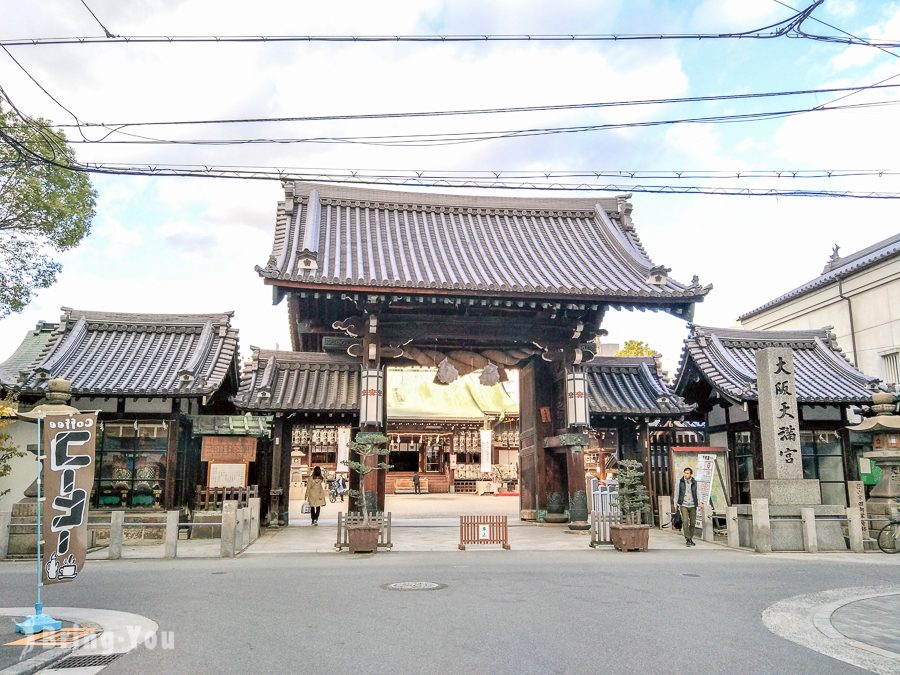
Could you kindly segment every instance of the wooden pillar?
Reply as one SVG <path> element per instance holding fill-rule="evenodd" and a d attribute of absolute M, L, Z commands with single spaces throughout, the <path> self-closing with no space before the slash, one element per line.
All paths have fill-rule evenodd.
<path fill-rule="evenodd" d="M 166 462 L 166 472 L 163 499 L 163 508 L 167 510 L 175 508 L 181 505 L 176 505 L 175 500 L 175 489 L 177 466 L 177 454 L 179 434 L 179 417 L 176 415 L 168 421 L 167 447 Z"/>
<path fill-rule="evenodd" d="M 544 362 L 540 357 L 533 357 L 520 371 L 520 445 L 519 464 L 520 519 L 525 520 L 536 520 L 547 507 L 547 493 L 545 477 L 547 453 L 544 448 L 544 438 L 553 434 L 553 407 L 552 402 L 553 382 L 548 363 Z"/>
<path fill-rule="evenodd" d="M 650 524 L 653 524 L 652 514 L 656 512 L 657 502 L 657 495 L 652 477 L 652 462 L 650 445 L 649 422 L 645 417 L 640 424 L 639 431 L 639 443 L 641 444 L 642 456 L 642 463 L 644 467 L 644 480 L 647 491 L 650 498 Z"/>

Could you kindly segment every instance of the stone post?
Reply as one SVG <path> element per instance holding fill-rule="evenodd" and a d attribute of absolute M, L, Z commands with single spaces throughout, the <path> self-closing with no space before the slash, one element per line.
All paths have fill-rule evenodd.
<path fill-rule="evenodd" d="M 863 533 L 861 516 L 860 511 L 857 507 L 848 507 L 846 511 L 847 514 L 850 550 L 856 553 L 864 553 Z"/>
<path fill-rule="evenodd" d="M 125 511 L 117 510 L 119 511 L 112 511 L 110 515 L 109 543 L 108 550 L 108 558 L 112 560 L 121 559 L 124 536 L 124 529 Z"/>
<path fill-rule="evenodd" d="M 11 512 L 6 511 L 4 512 L 0 512 L 0 560 L 6 559 L 8 556 L 11 516 Z"/>
<path fill-rule="evenodd" d="M 176 510 L 171 510 L 166 512 L 165 538 L 164 545 L 164 558 L 168 559 L 175 558 L 177 554 L 178 530 L 178 525 L 180 512 Z"/>
<path fill-rule="evenodd" d="M 772 505 L 821 505 L 821 496 L 818 480 L 804 480 L 800 447 L 799 418 L 796 394 L 795 372 L 791 348 L 763 348 L 756 353 L 757 385 L 759 402 L 758 409 L 761 436 L 764 480 L 755 480 L 750 483 L 751 499 L 765 498 Z"/>
<path fill-rule="evenodd" d="M 249 543 L 254 543 L 257 539 L 259 535 L 260 525 L 260 498 L 252 498 L 248 499 L 251 519 L 250 526 L 250 536 Z"/>
<path fill-rule="evenodd" d="M 812 507 L 801 508 L 801 519 L 803 543 L 805 552 L 813 553 L 817 553 L 818 549 L 816 523 L 815 516 L 815 511 Z"/>
<path fill-rule="evenodd" d="M 244 536 L 245 532 L 244 524 L 246 519 L 247 510 L 239 505 L 236 511 L 235 538 L 235 549 L 236 553 L 242 551 L 245 546 Z"/>
<path fill-rule="evenodd" d="M 702 509 L 702 540 L 706 542 L 714 542 L 714 530 L 712 516 L 712 506 L 708 504 L 706 508 Z"/>
<path fill-rule="evenodd" d="M 241 540 L 241 549 L 246 548 L 251 542 L 251 523 L 252 517 L 249 505 L 248 505 L 241 509 L 242 513 L 242 522 L 243 528 Z"/>
<path fill-rule="evenodd" d="M 732 548 L 740 548 L 740 534 L 738 524 L 738 510 L 736 506 L 728 506 L 726 509 L 727 545 Z"/>
<path fill-rule="evenodd" d="M 672 497 L 667 495 L 659 495 L 657 503 L 659 523 L 659 527 L 662 528 L 671 524 L 672 504 Z"/>
<path fill-rule="evenodd" d="M 233 558 L 235 554 L 236 521 L 237 511 L 237 501 L 229 500 L 223 503 L 222 512 L 222 520 L 220 550 L 221 557 L 226 558 Z"/>
<path fill-rule="evenodd" d="M 763 498 L 751 499 L 753 541 L 754 549 L 759 553 L 770 553 L 772 550 L 772 537 L 769 517 L 768 500 Z"/>

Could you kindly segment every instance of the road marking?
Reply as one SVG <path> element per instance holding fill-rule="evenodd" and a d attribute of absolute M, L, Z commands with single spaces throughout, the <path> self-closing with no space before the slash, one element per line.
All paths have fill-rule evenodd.
<path fill-rule="evenodd" d="M 60 646 L 69 646 L 75 642 L 98 631 L 94 628 L 86 627 L 84 628 L 63 628 L 59 630 L 31 635 L 25 637 L 9 643 L 5 643 L 5 646 L 32 646 L 37 647 Z"/>

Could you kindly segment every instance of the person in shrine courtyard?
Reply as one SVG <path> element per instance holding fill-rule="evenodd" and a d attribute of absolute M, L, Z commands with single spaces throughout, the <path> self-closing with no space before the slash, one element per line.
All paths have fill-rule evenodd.
<path fill-rule="evenodd" d="M 676 504 L 680 511 L 682 518 L 682 531 L 686 541 L 686 546 L 695 546 L 693 539 L 695 522 L 698 504 L 697 487 L 697 483 L 693 478 L 693 471 L 691 467 L 686 467 L 680 480 L 678 486 Z"/>
<path fill-rule="evenodd" d="M 414 489 L 414 494 L 421 494 L 420 475 L 418 471 L 416 471 L 412 478 Z"/>

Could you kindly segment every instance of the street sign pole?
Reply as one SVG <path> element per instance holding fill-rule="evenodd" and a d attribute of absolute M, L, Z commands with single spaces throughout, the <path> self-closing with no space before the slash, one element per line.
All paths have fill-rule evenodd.
<path fill-rule="evenodd" d="M 42 424 L 43 414 L 37 417 L 37 527 L 36 556 L 37 563 L 36 570 L 36 592 L 35 613 L 26 617 L 23 621 L 15 623 L 17 632 L 25 634 L 32 634 L 41 632 L 45 630 L 59 630 L 63 624 L 49 615 L 44 613 L 41 593 L 42 585 L 42 478 L 42 472 L 44 456 L 42 454 Z"/>

